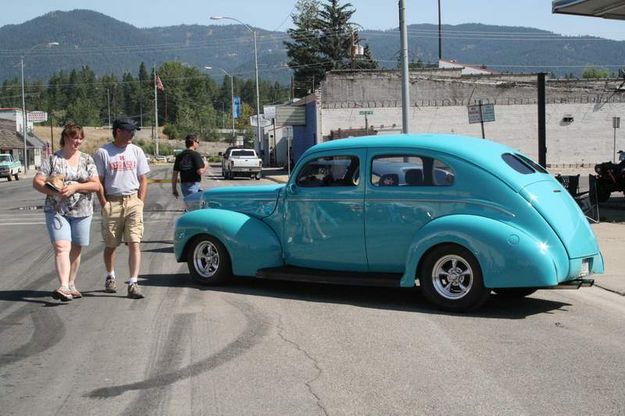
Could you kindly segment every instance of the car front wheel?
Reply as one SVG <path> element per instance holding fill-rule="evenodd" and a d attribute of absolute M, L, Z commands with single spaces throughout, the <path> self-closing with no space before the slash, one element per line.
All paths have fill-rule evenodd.
<path fill-rule="evenodd" d="M 204 285 L 216 285 L 221 284 L 229 280 L 232 276 L 231 264 L 229 254 L 221 242 L 212 236 L 204 235 L 200 235 L 195 238 L 190 245 L 187 256 L 187 264 L 192 278 L 197 282 Z"/>
<path fill-rule="evenodd" d="M 475 257 L 464 247 L 453 244 L 446 244 L 437 247 L 427 254 L 421 269 L 420 284 L 422 292 L 428 300 L 440 309 L 453 312 L 458 312 L 476 309 L 484 303 L 489 295 L 490 291 L 484 287 L 481 269 Z"/>

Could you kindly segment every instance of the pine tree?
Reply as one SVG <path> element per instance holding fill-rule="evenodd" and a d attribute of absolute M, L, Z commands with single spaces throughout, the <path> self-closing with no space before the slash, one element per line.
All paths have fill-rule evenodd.
<path fill-rule="evenodd" d="M 340 0 L 329 0 L 329 2 L 321 6 L 318 17 L 318 25 L 320 32 L 320 51 L 324 59 L 324 67 L 326 71 L 337 69 L 349 68 L 351 64 L 352 49 L 354 41 L 354 29 L 349 21 L 355 11 L 350 3 L 339 5 Z"/>
<path fill-rule="evenodd" d="M 298 0 L 295 7 L 296 11 L 291 16 L 293 22 L 294 28 L 286 31 L 292 41 L 284 41 L 287 50 L 288 62 L 289 67 L 293 70 L 294 88 L 296 96 L 303 96 L 313 91 L 324 77 L 325 69 L 322 64 L 321 50 L 319 42 L 318 18 L 319 8 L 319 0 Z"/>
<path fill-rule="evenodd" d="M 375 69 L 378 65 L 367 45 L 363 56 L 355 54 L 354 48 L 359 42 L 358 34 L 356 30 L 357 24 L 349 22 L 355 11 L 350 3 L 341 5 L 339 0 L 327 0 L 323 5 L 317 0 L 299 0 L 296 6 L 296 11 L 292 16 L 294 28 L 286 31 L 292 40 L 285 42 L 289 59 L 288 64 L 293 71 L 295 96 L 301 96 L 314 91 L 325 77 L 325 73 L 332 70 L 349 68 L 356 69 Z"/>

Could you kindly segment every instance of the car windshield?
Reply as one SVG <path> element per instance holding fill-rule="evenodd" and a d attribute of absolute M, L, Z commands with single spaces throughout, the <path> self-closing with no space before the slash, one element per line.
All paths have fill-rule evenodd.
<path fill-rule="evenodd" d="M 356 186 L 358 181 L 358 171 L 359 161 L 357 157 L 353 156 L 344 156 L 339 156 L 323 157 L 307 162 L 298 175 L 297 180 L 298 185 L 306 187 L 333 186 Z"/>
<path fill-rule="evenodd" d="M 0 154 L 0 162 L 5 162 L 10 161 L 10 156 L 5 154 Z"/>

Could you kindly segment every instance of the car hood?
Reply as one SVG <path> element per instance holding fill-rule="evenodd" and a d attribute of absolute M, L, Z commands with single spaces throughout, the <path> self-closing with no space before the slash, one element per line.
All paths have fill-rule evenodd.
<path fill-rule="evenodd" d="M 243 186 L 214 188 L 203 192 L 201 206 L 204 208 L 216 208 L 234 211 L 250 215 L 259 218 L 263 218 L 270 215 L 275 209 L 279 195 L 284 186 L 283 184 L 269 185 Z"/>
<path fill-rule="evenodd" d="M 524 187 L 520 193 L 542 216 L 556 233 L 564 245 L 571 258 L 578 258 L 596 255 L 599 251 L 598 243 L 588 221 L 578 205 L 569 194 L 557 181 L 553 179 L 536 182 Z"/>

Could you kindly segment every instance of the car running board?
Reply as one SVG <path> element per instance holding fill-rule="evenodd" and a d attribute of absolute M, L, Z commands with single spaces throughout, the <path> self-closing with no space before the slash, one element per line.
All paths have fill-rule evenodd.
<path fill-rule="evenodd" d="M 306 282 L 310 282 L 330 284 L 361 286 L 371 286 L 400 287 L 401 274 L 384 273 L 331 271 L 297 267 L 291 266 L 282 266 L 284 267 L 267 268 L 258 270 L 256 274 L 257 278 Z"/>

